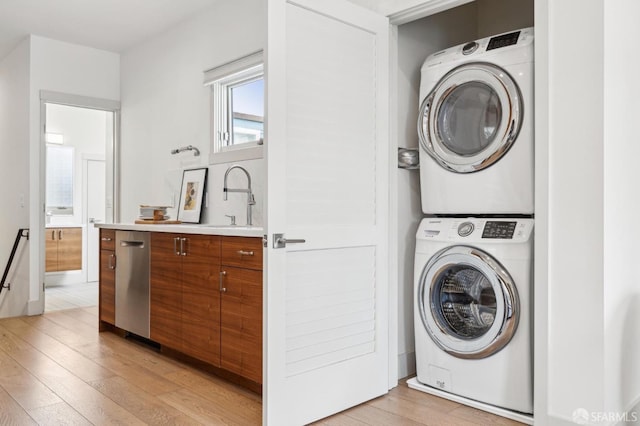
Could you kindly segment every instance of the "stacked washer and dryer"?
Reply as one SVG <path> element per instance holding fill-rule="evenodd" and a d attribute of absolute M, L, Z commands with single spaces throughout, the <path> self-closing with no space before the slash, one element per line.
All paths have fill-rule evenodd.
<path fill-rule="evenodd" d="M 533 255 L 534 171 L 533 94 L 534 70 L 533 27 L 472 41 L 428 56 L 422 67 L 418 127 L 420 143 L 420 171 L 423 219 L 417 232 L 415 263 L 415 329 L 417 377 L 408 383 L 412 387 L 529 423 L 533 409 Z"/>

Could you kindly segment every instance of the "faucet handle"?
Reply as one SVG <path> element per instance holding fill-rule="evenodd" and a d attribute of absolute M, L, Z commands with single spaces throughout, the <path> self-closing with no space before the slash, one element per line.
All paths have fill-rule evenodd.
<path fill-rule="evenodd" d="M 225 213 L 225 216 L 230 218 L 231 222 L 231 225 L 236 225 L 236 216 L 234 215 L 226 215 Z"/>

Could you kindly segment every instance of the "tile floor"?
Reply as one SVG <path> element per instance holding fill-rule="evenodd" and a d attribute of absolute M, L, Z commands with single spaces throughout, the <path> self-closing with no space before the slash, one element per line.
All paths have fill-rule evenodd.
<path fill-rule="evenodd" d="M 84 282 L 84 283 L 61 285 L 47 285 L 45 288 L 45 312 L 49 312 L 61 310 L 86 307 L 97 306 L 98 302 L 98 282 Z"/>

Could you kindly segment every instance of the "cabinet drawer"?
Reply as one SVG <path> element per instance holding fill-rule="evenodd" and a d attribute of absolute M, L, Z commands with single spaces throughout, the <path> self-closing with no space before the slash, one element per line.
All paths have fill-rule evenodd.
<path fill-rule="evenodd" d="M 262 239 L 254 237 L 223 237 L 221 245 L 221 264 L 228 266 L 235 266 L 243 268 L 258 270 L 262 270 L 263 266 L 263 252 Z"/>
<path fill-rule="evenodd" d="M 104 250 L 115 250 L 115 230 L 109 229 L 100 229 L 100 248 Z"/>

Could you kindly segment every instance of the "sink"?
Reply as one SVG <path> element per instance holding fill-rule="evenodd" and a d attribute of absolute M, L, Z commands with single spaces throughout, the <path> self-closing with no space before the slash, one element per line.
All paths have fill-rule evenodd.
<path fill-rule="evenodd" d="M 219 229 L 230 230 L 255 230 L 262 229 L 262 226 L 248 225 L 231 225 L 227 224 L 223 225 L 219 224 L 198 224 L 194 226 L 205 228 Z"/>

